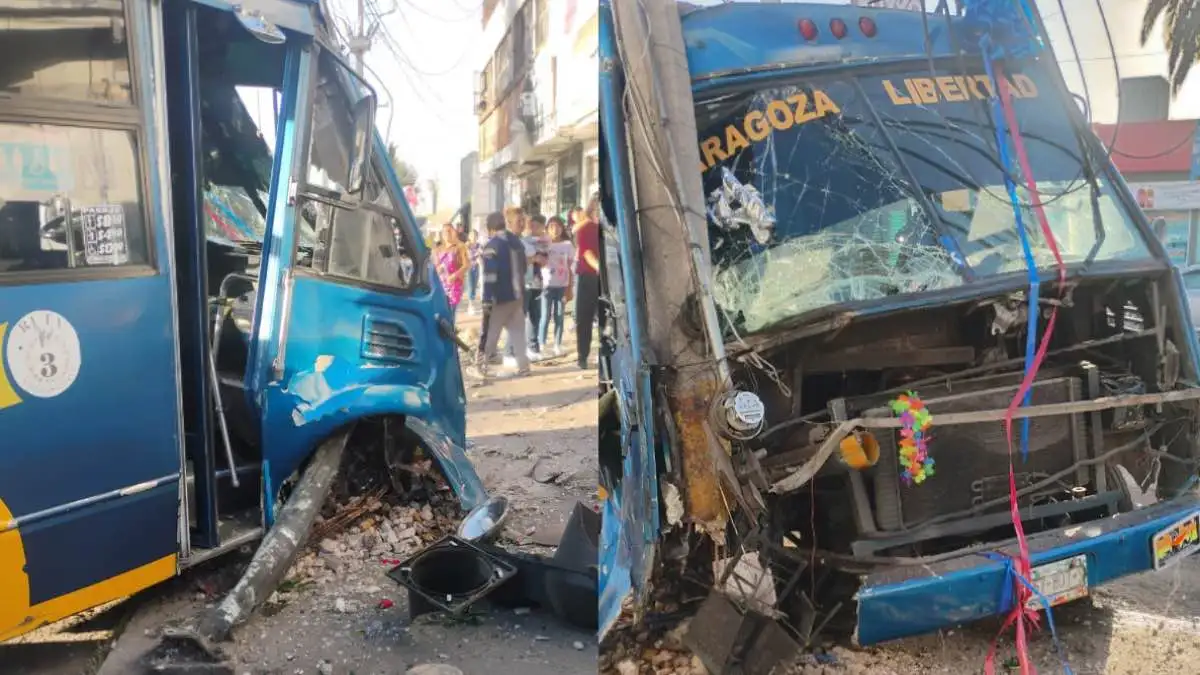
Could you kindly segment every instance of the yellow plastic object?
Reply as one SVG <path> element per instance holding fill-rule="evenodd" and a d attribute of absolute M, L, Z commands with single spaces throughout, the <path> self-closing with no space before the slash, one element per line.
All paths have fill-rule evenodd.
<path fill-rule="evenodd" d="M 839 457 L 842 463 L 851 468 L 860 471 L 872 467 L 878 462 L 880 455 L 879 443 L 870 432 L 857 432 L 843 438 L 839 444 Z"/>

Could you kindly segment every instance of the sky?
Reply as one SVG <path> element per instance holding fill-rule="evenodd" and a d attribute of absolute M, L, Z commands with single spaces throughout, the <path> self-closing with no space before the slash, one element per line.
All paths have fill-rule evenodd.
<path fill-rule="evenodd" d="M 379 93 L 380 103 L 376 124 L 385 138 L 397 145 L 400 157 L 415 167 L 421 179 L 438 179 L 440 190 L 438 209 L 459 206 L 459 174 L 462 157 L 478 148 L 477 121 L 473 111 L 475 75 L 484 61 L 477 47 L 482 35 L 481 14 L 482 0 L 365 0 L 369 15 L 376 10 L 383 16 L 382 25 L 366 58 L 366 77 Z M 357 0 L 330 0 L 343 34 L 357 27 Z"/>

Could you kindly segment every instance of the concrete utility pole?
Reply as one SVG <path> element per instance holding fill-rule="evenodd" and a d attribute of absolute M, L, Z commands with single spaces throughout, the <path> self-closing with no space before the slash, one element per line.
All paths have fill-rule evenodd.
<path fill-rule="evenodd" d="M 641 240 L 646 293 L 649 347 L 658 364 L 665 366 L 670 410 L 675 424 L 684 485 L 686 515 L 693 524 L 717 538 L 724 531 L 732 506 L 746 503 L 732 465 L 728 445 L 717 437 L 709 422 L 714 397 L 728 386 L 728 373 L 723 362 L 723 343 L 695 339 L 684 327 L 684 302 L 710 284 L 710 265 L 702 181 L 696 167 L 701 166 L 686 53 L 677 3 L 665 0 L 613 0 L 616 35 L 622 45 L 627 91 L 639 104 L 626 120 L 634 178 L 635 206 Z M 717 319 L 713 308 L 701 318 L 710 332 Z M 682 267 L 700 270 L 698 274 L 679 274 Z"/>
<path fill-rule="evenodd" d="M 354 58 L 354 68 L 359 77 L 364 77 L 365 53 L 370 49 L 372 37 L 367 30 L 365 0 L 358 0 L 357 6 L 358 16 L 357 32 L 349 37 L 349 49 Z"/>

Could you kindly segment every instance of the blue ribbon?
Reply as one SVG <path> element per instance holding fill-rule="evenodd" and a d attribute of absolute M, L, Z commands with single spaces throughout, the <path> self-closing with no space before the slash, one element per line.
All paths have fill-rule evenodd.
<path fill-rule="evenodd" d="M 1034 16 L 1032 8 L 1027 0 L 964 0 L 964 16 L 963 23 L 967 30 L 981 37 L 988 37 L 989 45 L 982 45 L 984 59 L 1019 58 L 1035 54 L 1043 48 L 1042 40 L 1034 31 Z"/>
<path fill-rule="evenodd" d="M 997 145 L 1000 161 L 1005 171 L 1005 185 L 1014 213 L 1015 221 L 1026 265 L 1029 284 L 1027 335 L 1024 371 L 1026 375 L 1031 371 L 1037 348 L 1037 332 L 1039 311 L 1040 281 L 1036 262 L 1023 220 L 1023 215 L 1013 176 L 1015 170 L 1008 151 L 1008 132 L 998 93 L 998 85 L 991 59 L 985 58 L 984 65 L 993 89 L 991 101 Z M 1021 461 L 1027 461 L 1031 420 L 1028 416 L 1022 419 L 1020 446 Z M 985 35 L 981 40 L 981 47 L 986 53 L 990 48 L 990 39 Z M 1025 393 L 1022 405 L 1027 407 L 1031 402 L 1032 388 Z"/>
<path fill-rule="evenodd" d="M 1058 636 L 1053 618 L 1052 608 L 1049 599 L 1045 596 L 1023 576 L 1017 573 L 1013 565 L 1013 558 L 994 552 L 983 552 L 979 554 L 988 559 L 1003 564 L 1005 569 L 1005 578 L 1001 592 L 1000 603 L 1001 613 L 1010 611 L 1015 605 L 1016 600 L 1014 596 L 1015 581 L 1020 583 L 1025 587 L 1038 599 L 1046 613 L 1047 623 L 1051 634 L 1055 652 L 1059 658 L 1066 675 L 1074 675 Z"/>

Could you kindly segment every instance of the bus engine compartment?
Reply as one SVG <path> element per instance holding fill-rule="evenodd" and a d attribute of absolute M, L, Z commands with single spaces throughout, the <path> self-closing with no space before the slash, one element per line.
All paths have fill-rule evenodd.
<path fill-rule="evenodd" d="M 899 578 L 925 575 L 920 566 L 964 556 L 974 560 L 1011 542 L 1014 535 L 1008 468 L 1012 461 L 1019 514 L 1028 536 L 1104 521 L 1182 496 L 1193 484 L 1198 460 L 1195 369 L 1179 346 L 1191 337 L 1177 310 L 1169 273 L 1083 278 L 1069 282 L 1061 298 L 1041 297 L 1039 337 L 1053 309 L 1059 311 L 1046 356 L 1032 383 L 1029 405 L 1057 407 L 1029 420 L 1027 457 L 1021 457 L 1022 419 L 1013 420 L 1011 447 L 1001 418 L 1022 385 L 1028 304 L 1024 290 L 863 317 L 847 310 L 826 320 L 746 338 L 733 377 L 736 390 L 756 392 L 765 407 L 764 429 L 735 456 L 743 489 L 761 496 L 766 509 L 756 524 L 739 530 L 757 532 L 755 546 L 774 578 L 776 607 L 809 631 L 827 621 L 834 632 L 854 613 L 846 610 L 850 597 L 872 573 L 904 571 Z M 936 469 L 920 483 L 903 480 L 899 446 L 903 432 L 896 428 L 860 428 L 840 443 L 809 481 L 782 488 L 791 474 L 807 470 L 836 426 L 848 420 L 893 418 L 892 401 L 902 394 L 918 397 L 933 417 L 926 438 Z M 1122 404 L 1122 397 L 1165 395 L 1166 402 Z M 766 364 L 745 356 L 753 350 Z"/>

